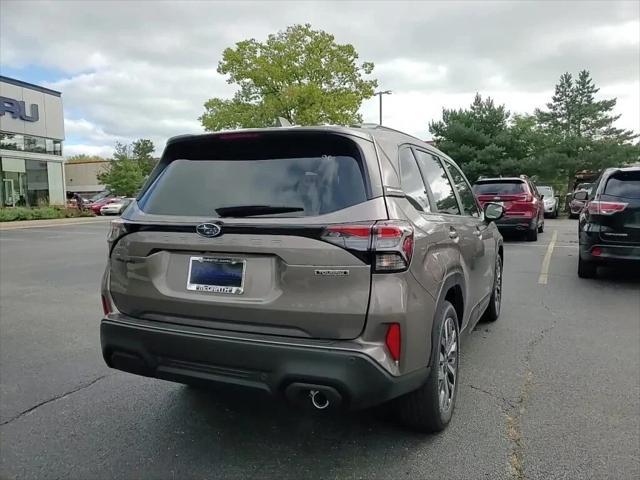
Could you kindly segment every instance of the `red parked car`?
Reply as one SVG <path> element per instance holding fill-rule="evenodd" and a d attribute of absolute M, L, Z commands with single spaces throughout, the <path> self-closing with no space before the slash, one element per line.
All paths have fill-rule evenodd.
<path fill-rule="evenodd" d="M 512 231 L 525 233 L 528 241 L 536 241 L 539 233 L 544 231 L 544 204 L 542 200 L 543 196 L 539 193 L 534 184 L 525 176 L 516 177 L 480 178 L 473 187 L 475 195 L 482 206 L 488 202 L 504 204 L 505 216 L 497 223 L 498 229 L 504 232 Z"/>
<path fill-rule="evenodd" d="M 119 200 L 119 197 L 106 197 L 89 204 L 89 208 L 92 210 L 95 215 L 101 215 L 100 209 L 105 205 L 115 202 Z"/>

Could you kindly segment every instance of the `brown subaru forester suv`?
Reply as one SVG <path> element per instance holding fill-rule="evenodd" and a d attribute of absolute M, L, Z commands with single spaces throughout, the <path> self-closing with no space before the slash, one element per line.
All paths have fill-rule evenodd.
<path fill-rule="evenodd" d="M 163 155 L 138 197 L 113 224 L 109 236 L 109 257 L 102 288 L 103 316 L 100 329 L 103 357 L 110 367 L 137 374 L 191 384 L 218 383 L 252 387 L 319 410 L 341 407 L 356 409 L 387 403 L 403 424 L 424 431 L 440 431 L 450 422 L 458 389 L 460 338 L 481 319 L 496 320 L 501 309 L 503 242 L 494 222 L 503 215 L 502 205 L 487 203 L 481 211 L 463 173 L 449 157 L 421 140 L 387 128 L 365 125 L 357 127 L 284 127 L 182 136 L 169 140 Z"/>

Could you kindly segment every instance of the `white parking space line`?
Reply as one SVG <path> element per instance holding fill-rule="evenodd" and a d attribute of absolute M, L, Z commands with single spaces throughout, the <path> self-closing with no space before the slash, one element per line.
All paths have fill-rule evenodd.
<path fill-rule="evenodd" d="M 548 276 L 550 264 L 554 249 L 557 238 L 557 230 L 554 230 L 551 241 L 549 244 L 544 258 L 542 264 L 541 272 L 538 281 L 538 283 L 542 285 L 546 285 L 548 281 Z"/>

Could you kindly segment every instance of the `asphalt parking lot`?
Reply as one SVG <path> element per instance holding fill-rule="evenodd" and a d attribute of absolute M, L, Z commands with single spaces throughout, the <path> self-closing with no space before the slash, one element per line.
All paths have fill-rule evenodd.
<path fill-rule="evenodd" d="M 640 274 L 622 270 L 605 271 L 599 280 L 578 279 L 576 221 L 547 219 L 546 231 L 535 244 L 507 238 L 505 249 L 504 300 L 501 318 L 494 324 L 480 324 L 462 346 L 461 388 L 453 422 L 443 434 L 428 436 L 411 433 L 369 412 L 325 416 L 301 412 L 261 396 L 205 391 L 110 370 L 104 365 L 99 348 L 100 302 L 98 288 L 105 262 L 107 223 L 0 231 L 0 478 L 68 478 L 72 479 L 249 478 L 305 479 L 310 478 L 415 479 L 438 478 L 473 479 L 639 478 L 640 472 Z M 544 257 L 549 258 L 546 276 Z"/>

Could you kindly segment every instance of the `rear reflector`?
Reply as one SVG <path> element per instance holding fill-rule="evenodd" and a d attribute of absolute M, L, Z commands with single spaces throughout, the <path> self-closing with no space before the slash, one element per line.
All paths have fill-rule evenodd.
<path fill-rule="evenodd" d="M 602 249 L 599 247 L 593 247 L 591 251 L 592 256 L 596 256 L 597 257 L 602 255 Z"/>
<path fill-rule="evenodd" d="M 618 202 L 592 201 L 588 203 L 587 207 L 590 214 L 603 215 L 611 215 L 623 211 L 627 207 L 628 203 Z"/>
<path fill-rule="evenodd" d="M 392 358 L 395 362 L 399 362 L 401 351 L 401 334 L 400 325 L 397 323 L 393 323 L 389 325 L 386 335 L 385 343 L 390 354 Z"/>

